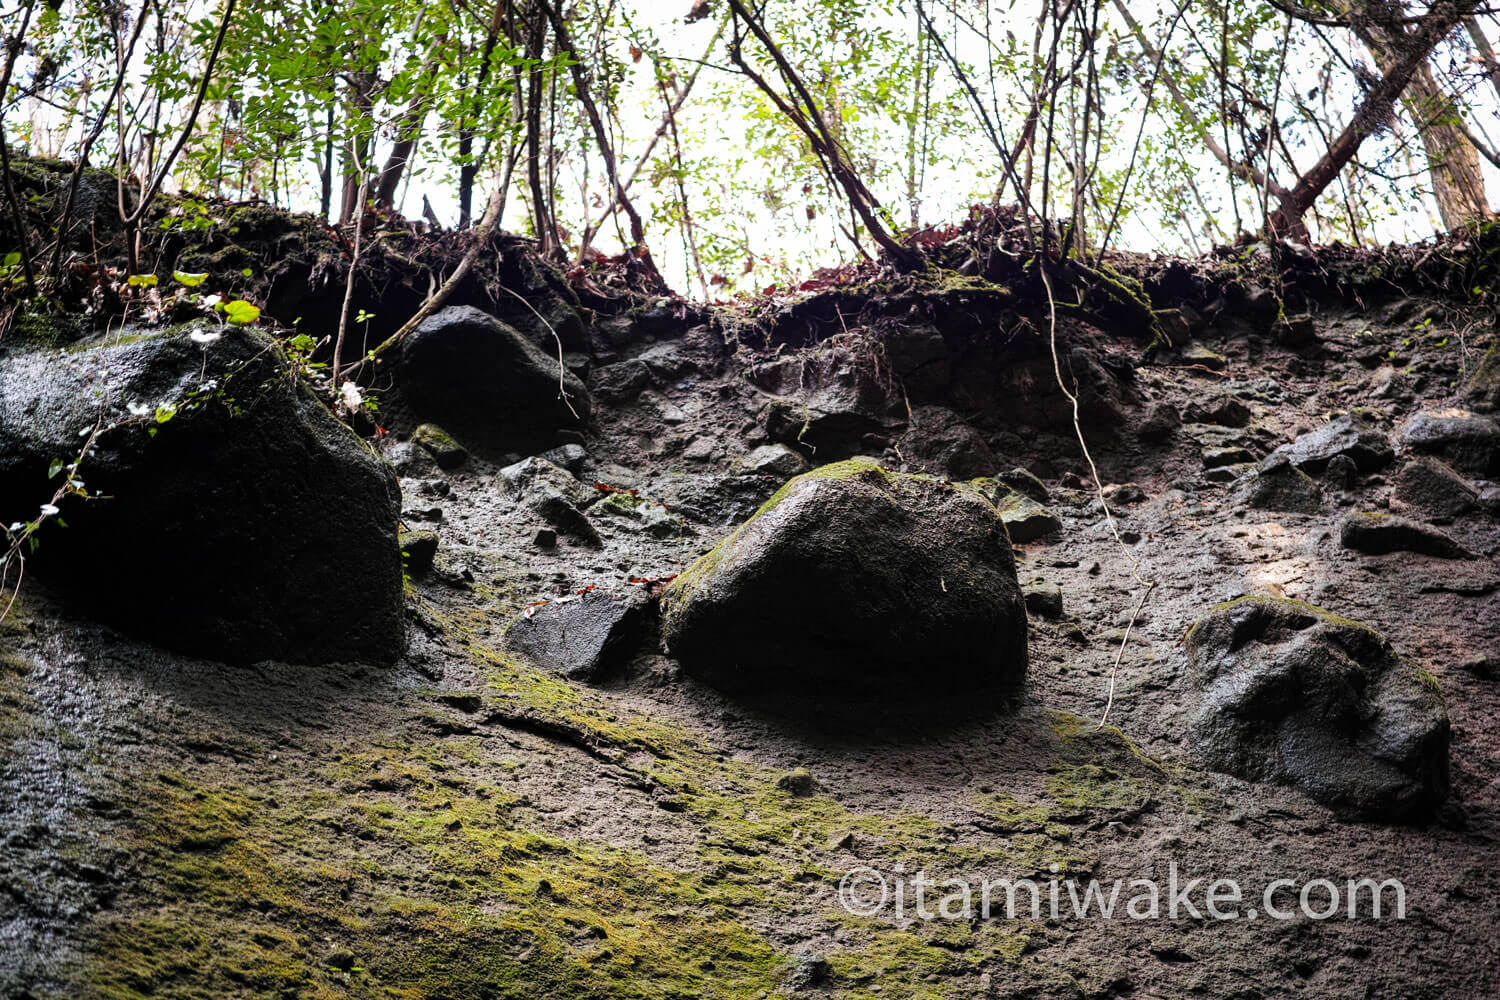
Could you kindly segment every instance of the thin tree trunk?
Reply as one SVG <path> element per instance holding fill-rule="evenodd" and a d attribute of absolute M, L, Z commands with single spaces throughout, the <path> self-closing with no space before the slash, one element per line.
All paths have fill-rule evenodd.
<path fill-rule="evenodd" d="M 11 169 L 7 137 L 5 133 L 3 116 L 0 116 L 0 171 L 3 175 L 4 190 L 9 203 L 14 224 L 16 228 L 27 293 L 35 292 L 36 283 L 31 260 L 30 242 L 26 217 L 14 187 Z M 6 40 L 6 54 L 4 68 L 0 75 L 0 102 L 4 101 L 12 75 L 16 59 L 23 45 L 36 0 L 32 0 L 26 6 L 23 18 L 16 34 Z"/>

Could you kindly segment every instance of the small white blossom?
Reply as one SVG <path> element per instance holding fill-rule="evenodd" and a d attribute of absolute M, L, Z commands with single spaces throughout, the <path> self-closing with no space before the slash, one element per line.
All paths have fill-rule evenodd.
<path fill-rule="evenodd" d="M 51 503 L 41 504 L 40 511 L 43 516 L 53 516 L 59 514 L 59 508 Z"/>
<path fill-rule="evenodd" d="M 189 333 L 189 336 L 192 341 L 201 345 L 207 345 L 219 340 L 222 334 L 216 331 L 194 330 Z"/>

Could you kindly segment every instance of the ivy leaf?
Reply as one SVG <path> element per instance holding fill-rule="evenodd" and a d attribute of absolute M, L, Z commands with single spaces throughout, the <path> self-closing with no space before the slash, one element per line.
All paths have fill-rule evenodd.
<path fill-rule="evenodd" d="M 237 325 L 246 325 L 257 321 L 261 312 L 259 308 L 244 300 L 234 300 L 222 306 L 223 312 L 230 323 Z"/>
<path fill-rule="evenodd" d="M 196 287 L 204 282 L 208 276 L 208 273 L 191 273 L 173 270 L 173 275 L 174 279 L 186 287 L 191 288 Z"/>

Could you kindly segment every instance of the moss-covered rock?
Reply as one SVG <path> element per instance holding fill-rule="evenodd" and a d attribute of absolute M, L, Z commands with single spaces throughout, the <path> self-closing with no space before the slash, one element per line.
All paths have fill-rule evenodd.
<path fill-rule="evenodd" d="M 878 690 L 939 691 L 1015 688 L 1025 673 L 1026 620 L 1008 537 L 997 511 L 975 490 L 918 476 L 892 473 L 870 463 L 848 461 L 821 468 L 793 479 L 722 543 L 683 572 L 663 595 L 664 636 L 670 651 L 690 671 L 723 686 L 762 692 L 831 689 L 848 698 Z"/>

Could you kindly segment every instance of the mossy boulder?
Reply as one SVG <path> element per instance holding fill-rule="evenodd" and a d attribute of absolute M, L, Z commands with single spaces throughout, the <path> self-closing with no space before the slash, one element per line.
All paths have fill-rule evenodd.
<path fill-rule="evenodd" d="M 68 497 L 59 504 L 67 527 L 46 523 L 31 563 L 81 607 L 122 630 L 195 655 L 229 661 L 390 661 L 400 654 L 404 638 L 401 552 L 396 539 L 400 500 L 394 472 L 304 388 L 273 341 L 259 332 L 209 323 L 163 332 L 126 336 L 108 346 L 61 352 L 33 352 L 0 361 L 0 515 L 6 523 L 34 518 L 61 483 L 55 468 L 74 459 L 95 426 L 103 430 L 77 472 L 91 498 Z"/>
<path fill-rule="evenodd" d="M 930 693 L 1014 689 L 1024 677 L 1027 659 L 1025 612 L 1008 535 L 996 509 L 976 490 L 919 476 L 891 473 L 871 463 L 849 461 L 826 466 L 793 479 L 713 551 L 691 564 L 662 595 L 663 631 L 666 647 L 687 671 L 721 687 L 761 694 L 832 693 L 854 700 L 876 692 Z"/>
<path fill-rule="evenodd" d="M 1441 692 L 1431 678 L 1396 653 L 1387 639 L 1373 629 L 1304 602 L 1252 596 L 1217 606 L 1192 627 L 1184 641 L 1198 702 L 1190 724 L 1190 745 L 1210 768 L 1249 780 L 1295 785 L 1326 805 L 1361 816 L 1415 822 L 1429 820 L 1448 792 L 1449 724 Z"/>

